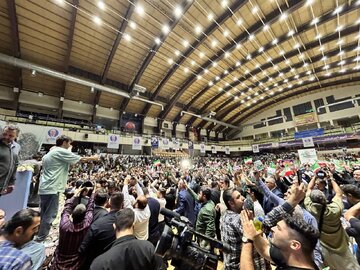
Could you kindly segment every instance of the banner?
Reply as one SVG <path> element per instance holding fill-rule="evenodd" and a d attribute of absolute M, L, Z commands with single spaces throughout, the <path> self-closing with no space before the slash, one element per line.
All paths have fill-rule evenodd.
<path fill-rule="evenodd" d="M 227 146 L 225 148 L 225 154 L 229 155 L 230 153 L 230 148 L 231 147 Z"/>
<path fill-rule="evenodd" d="M 314 164 L 317 160 L 317 154 L 315 149 L 301 149 L 299 150 L 298 151 L 299 157 L 301 164 L 307 163 Z"/>
<path fill-rule="evenodd" d="M 202 143 L 200 145 L 200 153 L 206 153 L 205 145 L 206 144 Z"/>
<path fill-rule="evenodd" d="M 252 145 L 253 154 L 254 153 L 259 153 L 260 152 L 259 149 L 259 145 L 255 144 L 257 145 Z"/>
<path fill-rule="evenodd" d="M 215 145 L 211 145 L 211 150 L 213 154 L 216 154 L 217 153 Z"/>
<path fill-rule="evenodd" d="M 151 146 L 153 149 L 157 149 L 159 146 L 159 141 L 158 137 L 154 136 L 151 138 Z"/>
<path fill-rule="evenodd" d="M 179 150 L 179 143 L 178 139 L 174 138 L 172 138 L 173 149 L 177 151 Z"/>
<path fill-rule="evenodd" d="M 49 144 L 54 144 L 56 143 L 56 139 L 62 134 L 62 128 L 52 127 L 46 127 L 46 131 L 44 143 Z"/>
<path fill-rule="evenodd" d="M 314 145 L 313 138 L 311 137 L 305 137 L 307 138 L 302 138 L 304 148 L 305 147 L 314 147 Z"/>
<path fill-rule="evenodd" d="M 120 136 L 115 134 L 109 134 L 108 137 L 108 141 L 107 148 L 112 149 L 117 149 L 119 148 L 120 140 Z"/>
<path fill-rule="evenodd" d="M 322 128 L 318 128 L 320 129 L 315 129 L 298 132 L 295 132 L 294 137 L 294 139 L 298 139 L 308 137 L 312 137 L 324 135 L 324 129 Z"/>
<path fill-rule="evenodd" d="M 169 149 L 169 139 L 167 138 L 163 138 L 162 141 L 162 149 L 166 150 Z"/>
<path fill-rule="evenodd" d="M 295 126 L 301 126 L 316 123 L 318 122 L 317 114 L 314 112 L 309 112 L 311 113 L 306 113 L 301 115 L 295 116 L 294 117 L 294 122 Z"/>
<path fill-rule="evenodd" d="M 141 137 L 134 136 L 133 138 L 132 145 L 132 149 L 135 150 L 141 150 L 142 148 L 141 141 Z"/>

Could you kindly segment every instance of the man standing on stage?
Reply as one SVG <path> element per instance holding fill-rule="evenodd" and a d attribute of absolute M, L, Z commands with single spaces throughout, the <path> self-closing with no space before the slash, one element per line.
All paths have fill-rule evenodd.
<path fill-rule="evenodd" d="M 71 152 L 71 148 L 72 138 L 62 135 L 57 138 L 55 147 L 43 157 L 43 172 L 40 179 L 40 185 L 39 189 L 40 199 L 40 204 L 41 222 L 37 239 L 36 241 L 41 242 L 45 240 L 49 233 L 52 223 L 57 216 L 59 204 L 59 194 L 64 192 L 68 178 L 68 173 L 70 165 L 80 162 L 96 161 L 100 158 L 98 156 L 82 157 Z"/>

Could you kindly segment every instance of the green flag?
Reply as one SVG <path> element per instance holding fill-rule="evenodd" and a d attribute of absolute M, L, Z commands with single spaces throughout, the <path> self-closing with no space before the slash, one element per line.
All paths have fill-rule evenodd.
<path fill-rule="evenodd" d="M 318 161 L 315 161 L 313 165 L 312 166 L 312 170 L 314 171 L 320 168 L 321 168 L 319 164 L 318 165 Z"/>

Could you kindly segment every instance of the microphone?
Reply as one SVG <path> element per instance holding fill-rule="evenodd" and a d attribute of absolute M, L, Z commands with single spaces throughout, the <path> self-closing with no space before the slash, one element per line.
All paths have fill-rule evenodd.
<path fill-rule="evenodd" d="M 177 218 L 179 219 L 181 215 L 178 213 L 168 209 L 164 208 L 162 208 L 161 210 L 160 208 L 160 213 L 167 217 L 172 218 Z"/>

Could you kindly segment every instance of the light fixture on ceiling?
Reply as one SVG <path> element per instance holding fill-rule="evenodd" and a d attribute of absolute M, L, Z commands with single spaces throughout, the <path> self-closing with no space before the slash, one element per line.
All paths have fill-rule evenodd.
<path fill-rule="evenodd" d="M 169 58 L 168 61 L 169 64 L 173 64 L 174 60 L 173 62 L 173 59 Z"/>
<path fill-rule="evenodd" d="M 294 35 L 295 33 L 296 32 L 292 29 L 288 32 L 287 36 L 288 34 L 289 37 Z"/>
<path fill-rule="evenodd" d="M 211 43 L 211 45 L 213 48 L 216 47 L 217 43 L 216 39 L 215 41 L 214 39 Z"/>
<path fill-rule="evenodd" d="M 36 77 L 37 73 L 36 70 L 32 70 L 31 72 L 31 76 L 34 77 Z"/>
<path fill-rule="evenodd" d="M 249 41 L 253 40 L 255 37 L 253 34 L 250 34 L 248 38 L 249 38 Z"/>
<path fill-rule="evenodd" d="M 91 87 L 90 92 L 93 93 L 95 92 L 95 88 L 93 87 Z"/>
<path fill-rule="evenodd" d="M 186 49 L 189 45 L 189 41 L 188 40 L 184 40 L 183 43 L 183 45 Z"/>
<path fill-rule="evenodd" d="M 337 14 L 341 12 L 343 10 L 343 6 L 341 5 L 339 6 L 337 6 L 335 10 L 334 9 L 333 14 Z"/>
<path fill-rule="evenodd" d="M 288 58 L 285 62 L 285 64 L 289 65 L 290 64 L 290 60 Z"/>
<path fill-rule="evenodd" d="M 267 62 L 271 62 L 272 60 L 272 58 L 270 57 L 268 57 Z"/>
<path fill-rule="evenodd" d="M 110 111 L 113 111 L 113 107 L 110 107 Z"/>
<path fill-rule="evenodd" d="M 213 62 L 212 64 L 214 68 L 215 67 L 217 66 L 217 62 Z"/>
<path fill-rule="evenodd" d="M 218 77 L 217 75 L 215 78 L 216 81 L 219 81 L 220 79 L 219 75 Z"/>
<path fill-rule="evenodd" d="M 229 36 L 229 31 L 227 30 L 226 29 L 223 33 L 223 34 L 225 37 Z"/>
<path fill-rule="evenodd" d="M 272 45 L 274 45 L 278 43 L 278 39 L 276 38 L 272 41 Z"/>
<path fill-rule="evenodd" d="M 135 22 L 131 21 L 130 20 L 129 25 L 132 29 L 136 29 L 137 26 Z"/>
<path fill-rule="evenodd" d="M 313 25 L 317 24 L 319 22 L 319 18 L 314 18 L 311 22 L 310 24 Z"/>
<path fill-rule="evenodd" d="M 204 69 L 204 74 L 207 74 L 208 73 L 208 69 Z"/>
<path fill-rule="evenodd" d="M 202 77 L 201 75 L 197 75 L 197 79 L 199 80 L 203 78 Z"/>
<path fill-rule="evenodd" d="M 260 53 L 264 51 L 264 47 L 260 47 L 258 51 Z"/>
<path fill-rule="evenodd" d="M 221 5 L 224 9 L 225 8 L 228 6 L 228 1 L 227 0 L 223 0 L 221 3 Z"/>
<path fill-rule="evenodd" d="M 199 25 L 198 24 L 195 28 L 195 32 L 196 34 L 200 34 L 202 31 L 202 27 Z"/>
<path fill-rule="evenodd" d="M 98 0 L 97 5 L 100 9 L 105 10 L 105 3 L 103 1 L 99 1 Z"/>
<path fill-rule="evenodd" d="M 170 31 L 170 27 L 166 24 L 162 26 L 162 31 L 165 35 L 169 33 Z"/>
<path fill-rule="evenodd" d="M 78 102 L 80 105 L 83 104 L 83 101 L 79 100 Z"/>
<path fill-rule="evenodd" d="M 263 28 L 263 31 L 267 31 L 269 29 L 269 25 L 267 24 L 265 24 Z"/>
<path fill-rule="evenodd" d="M 344 44 L 344 40 L 343 39 L 339 39 L 336 44 L 339 45 L 340 45 Z"/>
<path fill-rule="evenodd" d="M 224 73 L 226 76 L 228 74 L 228 70 L 225 70 Z"/>
<path fill-rule="evenodd" d="M 102 24 L 102 20 L 97 16 L 95 16 L 94 15 L 93 20 L 97 25 L 101 25 Z"/>
<path fill-rule="evenodd" d="M 300 48 L 300 44 L 298 43 L 297 43 L 294 45 L 294 49 L 296 49 Z"/>
<path fill-rule="evenodd" d="M 125 33 L 124 35 L 124 39 L 129 42 L 131 41 L 131 36 L 129 34 Z"/>
<path fill-rule="evenodd" d="M 282 13 L 280 17 L 280 21 L 282 21 L 286 19 L 287 17 L 287 13 L 283 12 L 285 13 Z"/>
<path fill-rule="evenodd" d="M 336 32 L 340 32 L 344 27 L 343 25 L 338 25 L 335 30 Z"/>
<path fill-rule="evenodd" d="M 135 10 L 138 14 L 142 16 L 142 14 L 143 16 L 145 12 L 143 6 L 142 6 L 139 4 L 137 4 L 135 8 Z"/>
<path fill-rule="evenodd" d="M 202 58 L 206 55 L 202 52 L 200 52 L 199 55 L 200 58 Z"/>
<path fill-rule="evenodd" d="M 252 58 L 251 54 L 248 54 L 246 57 L 247 60 L 250 60 Z"/>
<path fill-rule="evenodd" d="M 316 35 L 315 38 L 317 39 L 321 39 L 322 37 L 322 35 L 320 33 Z"/>
<path fill-rule="evenodd" d="M 241 62 L 239 61 L 237 62 L 236 63 L 236 67 L 240 66 L 241 64 Z"/>
<path fill-rule="evenodd" d="M 182 8 L 180 6 L 176 6 L 178 7 L 175 7 L 174 12 L 175 16 L 178 18 L 180 18 L 183 12 Z"/>
<path fill-rule="evenodd" d="M 345 60 L 341 60 L 338 64 L 339 65 L 343 65 L 347 62 Z"/>
<path fill-rule="evenodd" d="M 44 95 L 42 92 L 38 92 L 38 96 L 41 97 L 45 96 Z"/>
<path fill-rule="evenodd" d="M 240 18 L 239 18 L 236 23 L 239 27 L 243 22 L 244 21 Z"/>
<path fill-rule="evenodd" d="M 209 86 L 213 86 L 214 84 L 211 80 L 208 84 Z"/>
<path fill-rule="evenodd" d="M 224 57 L 227 58 L 231 55 L 230 54 L 229 52 L 225 52 Z"/>
<path fill-rule="evenodd" d="M 66 99 L 63 97 L 64 96 L 60 97 L 60 101 L 62 102 Z"/>
<path fill-rule="evenodd" d="M 189 70 L 186 66 L 184 69 L 185 74 L 186 73 L 190 72 L 189 71 Z"/>
<path fill-rule="evenodd" d="M 192 67 L 193 66 L 197 63 L 193 60 L 191 62 Z"/>
<path fill-rule="evenodd" d="M 161 42 L 160 38 L 156 37 L 155 39 L 155 43 L 159 45 Z"/>
<path fill-rule="evenodd" d="M 214 18 L 214 16 L 211 12 L 207 17 L 209 21 L 212 21 Z"/>
<path fill-rule="evenodd" d="M 239 49 L 241 46 L 241 44 L 239 43 L 236 44 L 236 49 Z"/>

